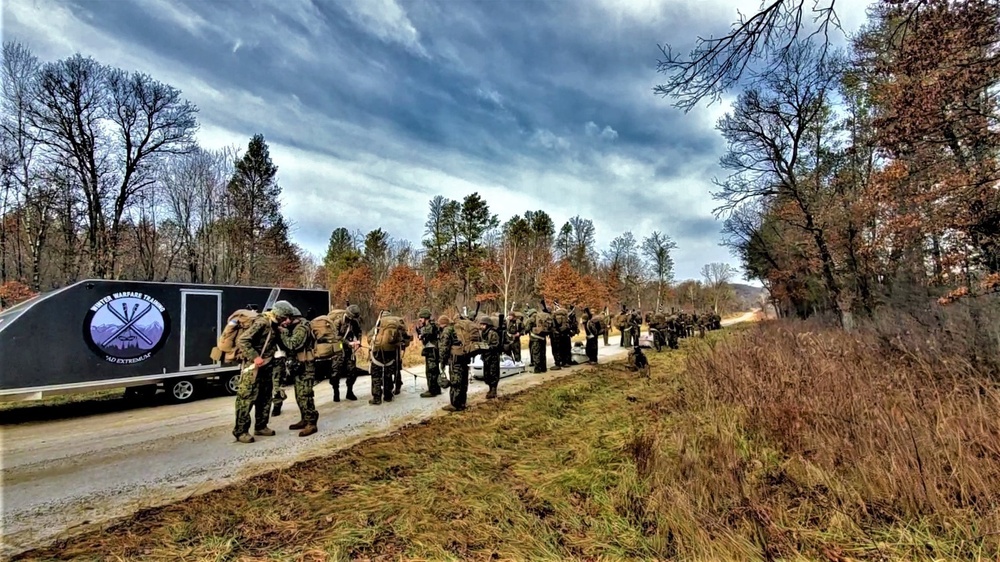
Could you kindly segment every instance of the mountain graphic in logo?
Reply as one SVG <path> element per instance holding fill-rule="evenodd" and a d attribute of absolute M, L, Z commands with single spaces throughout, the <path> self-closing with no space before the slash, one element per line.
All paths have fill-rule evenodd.
<path fill-rule="evenodd" d="M 85 335 L 88 336 L 90 347 L 100 354 L 109 362 L 125 364 L 143 361 L 161 348 L 169 330 L 169 321 L 165 310 L 159 302 L 145 294 L 129 293 L 128 296 L 113 295 L 97 302 L 88 315 L 85 325 Z"/>

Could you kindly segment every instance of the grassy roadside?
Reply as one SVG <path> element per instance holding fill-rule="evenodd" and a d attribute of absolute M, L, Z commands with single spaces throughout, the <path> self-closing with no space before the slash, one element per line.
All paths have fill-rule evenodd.
<path fill-rule="evenodd" d="M 730 329 L 683 342 L 680 352 L 650 353 L 652 376 L 647 380 L 627 371 L 620 362 L 605 364 L 459 414 L 432 419 L 322 459 L 313 460 L 170 506 L 144 511 L 109 528 L 19 556 L 15 560 L 529 560 L 665 559 L 732 560 L 915 560 L 996 559 L 1000 551 L 997 466 L 990 465 L 1000 404 L 992 390 L 980 395 L 977 412 L 966 406 L 966 420 L 956 409 L 916 430 L 924 465 L 906 459 L 909 440 L 899 439 L 883 423 L 867 424 L 868 409 L 858 407 L 853 425 L 841 427 L 804 410 L 840 407 L 829 393 L 812 396 L 806 386 L 812 380 L 831 393 L 844 382 L 829 374 L 855 363 L 890 372 L 876 360 L 891 357 L 878 349 L 852 355 L 840 347 L 856 341 L 848 335 L 818 351 L 816 334 L 795 335 L 784 326 Z M 932 503 L 911 503 L 921 484 L 938 489 Z M 963 427 L 966 441 L 936 444 L 926 430 L 957 439 Z M 886 392 L 903 414 L 918 422 L 897 395 Z M 955 501 L 951 486 L 974 498 Z M 729 391 L 744 393 L 743 404 L 732 400 Z M 939 397 L 939 406 L 965 397 Z M 882 434 L 892 442 L 873 441 Z"/>

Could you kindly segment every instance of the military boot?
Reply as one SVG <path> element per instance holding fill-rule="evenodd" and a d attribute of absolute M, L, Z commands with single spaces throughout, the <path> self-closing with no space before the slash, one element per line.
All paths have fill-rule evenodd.
<path fill-rule="evenodd" d="M 461 411 L 465 409 L 464 407 L 460 408 L 456 408 L 456 407 L 450 404 L 448 404 L 441 409 L 445 411 L 452 412 Z"/>
<path fill-rule="evenodd" d="M 244 433 L 237 437 L 237 441 L 241 443 L 246 443 L 246 444 L 255 442 L 255 439 L 248 433 Z"/>
<path fill-rule="evenodd" d="M 401 392 L 402 384 L 401 382 L 397 382 L 394 386 L 392 393 L 394 395 L 399 395 Z"/>
<path fill-rule="evenodd" d="M 300 430 L 304 428 L 308 425 L 304 420 L 300 420 L 300 421 L 296 423 L 289 426 L 289 430 Z"/>
<path fill-rule="evenodd" d="M 298 434 L 301 438 L 315 433 L 319 430 L 315 424 L 310 423 L 303 428 Z"/>
<path fill-rule="evenodd" d="M 382 403 L 382 398 L 383 397 L 379 396 L 378 397 L 374 397 L 370 399 L 369 399 L 368 403 L 371 405 L 381 405 Z"/>
<path fill-rule="evenodd" d="M 442 393 L 440 391 L 436 392 L 429 390 L 420 394 L 419 396 L 423 398 L 434 397 L 438 396 Z"/>
<path fill-rule="evenodd" d="M 490 384 L 488 393 L 486 394 L 486 398 L 489 399 L 493 399 L 497 398 L 497 385 L 491 385 Z"/>
<path fill-rule="evenodd" d="M 275 404 L 274 402 L 272 409 L 271 416 L 280 416 L 283 403 L 281 402 L 276 402 Z"/>
<path fill-rule="evenodd" d="M 333 401 L 336 402 L 340 402 L 341 400 L 340 395 L 339 382 L 333 385 Z"/>
<path fill-rule="evenodd" d="M 260 436 L 273 436 L 277 433 L 274 430 L 267 427 L 262 428 L 264 429 L 256 430 L 255 429 L 254 434 Z"/>
<path fill-rule="evenodd" d="M 345 397 L 347 400 L 354 401 L 359 400 L 356 396 L 353 391 L 353 383 L 347 384 Z"/>

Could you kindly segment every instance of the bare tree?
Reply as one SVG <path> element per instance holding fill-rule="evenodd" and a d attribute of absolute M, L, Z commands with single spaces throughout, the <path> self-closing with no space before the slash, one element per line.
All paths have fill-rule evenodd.
<path fill-rule="evenodd" d="M 36 155 L 37 139 L 30 127 L 29 110 L 34 99 L 40 65 L 37 59 L 26 47 L 19 43 L 8 42 L 3 44 L 2 61 L 2 91 L 0 123 L 3 133 L 0 143 L 0 190 L 0 215 L 6 223 L 7 217 L 14 217 L 16 228 L 29 221 L 29 244 L 32 254 L 32 288 L 37 291 L 40 285 L 39 275 L 41 251 L 44 244 L 45 220 L 52 198 L 39 180 Z M 8 250 L 8 229 L 6 224 L 0 224 L 0 284 L 8 280 L 7 258 Z M 21 251 L 16 251 L 14 258 L 17 276 L 23 278 Z M 20 212 L 12 213 L 17 208 Z"/>
<path fill-rule="evenodd" d="M 711 297 L 713 300 L 713 310 L 718 313 L 720 300 L 721 301 L 731 295 L 732 291 L 730 284 L 731 280 L 736 276 L 737 270 L 730 265 L 725 263 L 713 262 L 703 266 L 701 274 L 705 281 L 706 286 L 711 292 Z"/>
<path fill-rule="evenodd" d="M 658 72 L 668 75 L 667 83 L 654 87 L 654 93 L 675 99 L 675 106 L 688 111 L 705 99 L 718 101 L 723 93 L 736 86 L 757 63 L 763 61 L 765 68 L 756 74 L 765 74 L 778 68 L 783 57 L 787 57 L 806 30 L 806 19 L 812 19 L 812 27 L 807 40 L 823 35 L 821 57 L 825 57 L 831 31 L 843 30 L 835 10 L 835 0 L 814 0 L 812 8 L 808 9 L 806 0 L 765 0 L 755 14 L 749 17 L 739 12 L 737 21 L 733 23 L 729 33 L 720 37 L 698 38 L 695 47 L 687 57 L 673 52 L 669 45 L 659 47 L 665 59 L 658 61 Z"/>
<path fill-rule="evenodd" d="M 723 202 L 716 213 L 730 213 L 745 203 L 764 200 L 790 205 L 798 214 L 785 219 L 791 225 L 807 233 L 814 244 L 821 262 L 823 278 L 842 326 L 847 330 L 853 326 L 850 297 L 839 282 L 829 241 L 830 233 L 820 214 L 828 195 L 829 147 L 835 134 L 829 102 L 840 76 L 838 66 L 820 58 L 813 46 L 800 42 L 782 56 L 780 70 L 768 74 L 762 85 L 748 89 L 739 98 L 733 110 L 720 120 L 718 126 L 730 147 L 721 160 L 722 166 L 733 172 L 724 180 L 715 182 L 722 190 L 712 195 Z"/>
<path fill-rule="evenodd" d="M 115 151 L 121 161 L 120 178 L 114 197 L 108 243 L 106 261 L 100 269 L 113 268 L 117 262 L 120 225 L 131 198 L 153 184 L 155 166 L 159 157 L 187 152 L 193 148 L 193 139 L 197 126 L 195 106 L 181 97 L 181 92 L 142 73 L 113 69 L 106 72 L 107 102 L 107 117 L 115 126 L 114 134 L 118 136 Z"/>
<path fill-rule="evenodd" d="M 660 309 L 665 286 L 669 286 L 673 279 L 674 264 L 671 253 L 677 247 L 675 242 L 667 235 L 655 230 L 651 235 L 644 239 L 642 246 L 642 252 L 649 261 L 649 269 L 657 279 L 656 310 Z"/>

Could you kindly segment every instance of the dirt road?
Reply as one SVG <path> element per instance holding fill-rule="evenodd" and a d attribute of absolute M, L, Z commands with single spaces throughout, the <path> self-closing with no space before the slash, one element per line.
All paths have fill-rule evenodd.
<path fill-rule="evenodd" d="M 324 382 L 316 387 L 316 402 L 320 414 L 319 433 L 302 439 L 286 427 L 299 419 L 290 388 L 284 413 L 270 424 L 279 433 L 273 437 L 259 437 L 253 445 L 236 444 L 231 434 L 233 422 L 233 398 L 225 397 L 202 400 L 193 403 L 111 413 L 82 418 L 0 427 L 3 541 L 0 556 L 7 557 L 44 544 L 63 535 L 76 533 L 144 508 L 173 502 L 270 470 L 331 453 L 360 441 L 445 412 L 446 396 L 423 400 L 417 395 L 425 389 L 425 381 L 405 374 L 402 394 L 379 407 L 368 406 L 368 378 L 358 380 L 359 401 L 332 403 L 332 387 Z M 582 366 L 540 374 L 525 373 L 502 379 L 499 394 L 517 391 L 587 368 Z M 599 347 L 599 356 L 605 360 L 625 354 L 614 336 L 609 347 Z M 472 380 L 470 384 L 470 404 L 482 400 L 487 389 L 483 382 Z M 723 322 L 728 325 L 753 319 L 752 313 Z M 410 368 L 411 372 L 422 375 L 423 368 Z"/>

